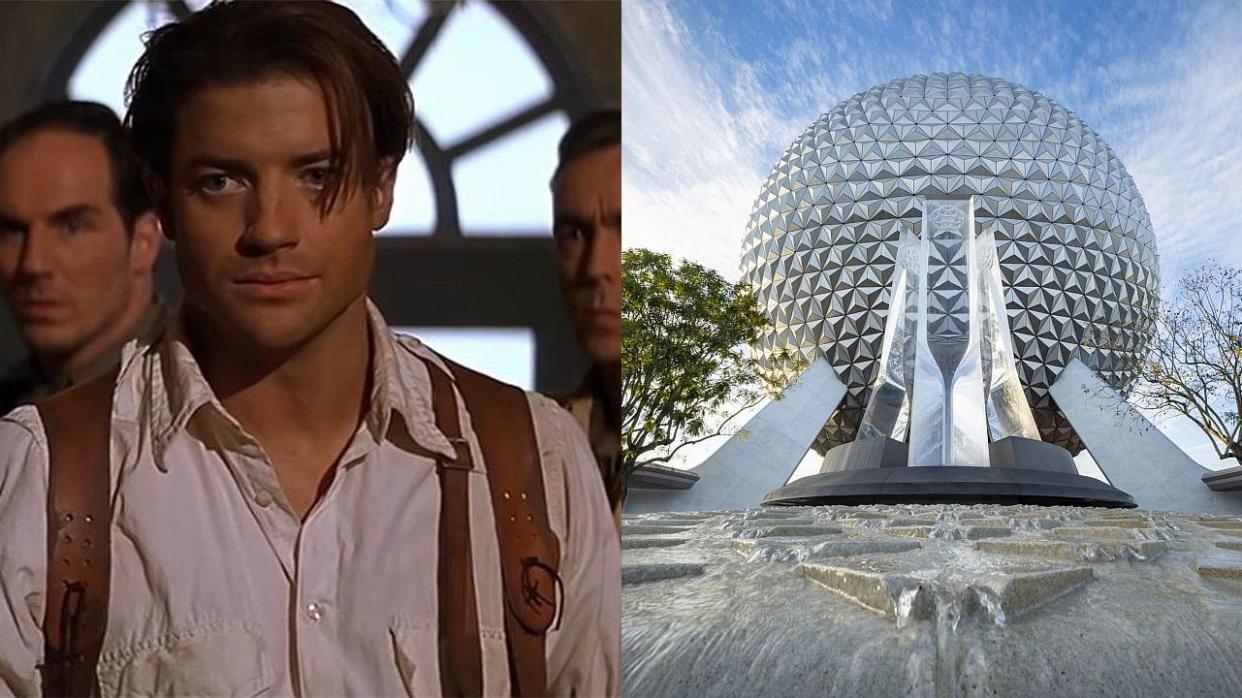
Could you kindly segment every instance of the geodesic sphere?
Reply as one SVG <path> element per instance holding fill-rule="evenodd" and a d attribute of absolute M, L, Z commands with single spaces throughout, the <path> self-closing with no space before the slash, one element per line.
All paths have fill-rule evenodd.
<path fill-rule="evenodd" d="M 824 427 L 815 446 L 820 451 L 854 439 L 876 373 L 898 243 L 903 231 L 921 232 L 921 196 L 976 196 L 976 224 L 993 230 L 1001 265 L 1017 365 L 1042 438 L 1078 453 L 1081 443 L 1047 390 L 1076 351 L 1113 386 L 1124 391 L 1134 381 L 1137 364 L 1150 345 L 1159 293 L 1158 253 L 1148 214 L 1131 178 L 1109 146 L 1077 116 L 1040 93 L 997 78 L 939 73 L 895 80 L 855 95 L 815 121 L 787 150 L 763 186 L 754 206 L 743 244 L 742 279 L 752 284 L 771 324 L 756 348 L 761 364 L 770 369 L 789 365 L 788 357 L 826 355 L 848 388 L 846 398 Z"/>

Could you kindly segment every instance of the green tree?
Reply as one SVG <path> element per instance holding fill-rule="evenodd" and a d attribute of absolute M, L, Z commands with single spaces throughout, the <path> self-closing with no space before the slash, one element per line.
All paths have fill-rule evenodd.
<path fill-rule="evenodd" d="M 622 469 L 625 479 L 639 466 L 668 459 L 677 449 L 721 433 L 725 422 L 762 398 L 764 385 L 746 345 L 755 342 L 766 323 L 748 284 L 727 282 L 719 274 L 694 262 L 676 262 L 668 255 L 638 248 L 623 252 L 623 440 Z M 723 408 L 735 409 L 734 413 L 718 423 Z"/>
<path fill-rule="evenodd" d="M 1209 264 L 1190 273 L 1179 282 L 1173 302 L 1164 304 L 1157 315 L 1155 339 L 1150 353 L 1139 369 L 1139 380 L 1132 392 L 1132 398 L 1138 406 L 1160 413 L 1177 413 L 1189 418 L 1210 438 L 1219 458 L 1235 460 L 1242 464 L 1242 368 L 1242 269 Z"/>

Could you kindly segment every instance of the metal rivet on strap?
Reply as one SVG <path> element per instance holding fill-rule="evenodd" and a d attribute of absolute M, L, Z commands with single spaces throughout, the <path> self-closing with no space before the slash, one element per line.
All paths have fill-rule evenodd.
<path fill-rule="evenodd" d="M 507 501 L 511 499 L 511 496 L 509 491 L 504 491 L 502 494 L 503 500 Z"/>
<path fill-rule="evenodd" d="M 73 539 L 71 535 L 67 534 L 65 534 L 63 538 L 64 542 L 69 543 L 71 543 Z"/>
<path fill-rule="evenodd" d="M 520 495 L 520 497 L 522 501 L 526 501 L 527 499 L 527 495 L 524 491 Z"/>
<path fill-rule="evenodd" d="M 85 517 L 85 523 L 89 523 L 93 522 L 93 516 L 89 514 L 88 513 Z"/>
<path fill-rule="evenodd" d="M 510 522 L 514 522 L 516 521 L 516 517 L 513 515 L 512 514 L 509 518 Z"/>
<path fill-rule="evenodd" d="M 74 517 L 71 513 L 68 513 L 64 514 L 63 519 L 66 522 L 72 522 Z"/>

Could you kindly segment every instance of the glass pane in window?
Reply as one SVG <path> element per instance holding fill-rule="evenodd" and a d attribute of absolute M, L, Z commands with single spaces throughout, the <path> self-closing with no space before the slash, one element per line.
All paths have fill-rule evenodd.
<path fill-rule="evenodd" d="M 130 71 L 143 51 L 142 34 L 172 20 L 171 14 L 163 4 L 134 2 L 125 7 L 102 32 L 82 58 L 69 81 L 68 92 L 72 99 L 94 101 L 108 105 L 119 115 L 125 114 L 124 87 Z"/>
<path fill-rule="evenodd" d="M 463 327 L 393 327 L 396 332 L 415 337 L 439 353 L 461 364 L 497 379 L 528 390 L 534 389 L 534 377 L 535 337 L 531 328 Z"/>
<path fill-rule="evenodd" d="M 354 11 L 368 28 L 377 35 L 393 55 L 400 61 L 416 30 L 423 22 L 427 15 L 426 4 L 419 0 L 336 0 Z"/>
<path fill-rule="evenodd" d="M 417 150 L 412 150 L 400 163 L 394 189 L 394 200 L 388 225 L 382 229 L 381 234 L 404 235 L 428 235 L 433 231 L 436 220 L 436 208 L 433 190 L 425 165 Z"/>
<path fill-rule="evenodd" d="M 454 161 L 453 176 L 456 185 L 460 220 L 463 234 L 473 236 L 508 235 L 550 235 L 552 214 L 549 182 L 556 166 L 558 142 L 568 126 L 568 119 L 563 112 L 554 112 L 477 151 L 472 152 Z"/>
<path fill-rule="evenodd" d="M 124 112 L 123 92 L 125 80 L 143 50 L 141 34 L 173 20 L 173 16 L 165 4 L 158 2 L 131 2 L 108 26 L 83 57 L 70 80 L 69 93 L 72 98 L 102 102 L 113 108 L 119 114 Z M 342 3 L 351 8 L 400 61 L 416 30 L 427 17 L 426 4 L 420 0 L 348 0 Z M 192 10 L 199 10 L 209 4 L 209 0 L 187 0 L 186 5 Z"/>
<path fill-rule="evenodd" d="M 447 147 L 526 107 L 545 101 L 552 94 L 553 85 L 535 54 L 515 29 L 490 5 L 480 2 L 471 2 L 453 12 L 440 34 L 417 69 L 411 82 L 418 113 L 439 145 Z"/>

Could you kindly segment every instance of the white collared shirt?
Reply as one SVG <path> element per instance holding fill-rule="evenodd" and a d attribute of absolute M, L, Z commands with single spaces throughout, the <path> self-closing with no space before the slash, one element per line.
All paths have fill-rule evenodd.
<path fill-rule="evenodd" d="M 343 455 L 331 486 L 302 523 L 289 506 L 266 454 L 217 401 L 184 341 L 175 330 L 152 345 L 127 344 L 114 398 L 112 421 L 112 579 L 108 626 L 97 671 L 104 695 L 165 694 L 196 695 L 439 695 L 437 588 L 439 486 L 435 462 L 424 451 L 453 456 L 453 448 L 435 425 L 424 358 L 441 360 L 418 341 L 392 334 L 371 305 L 374 371 L 371 408 Z M 565 592 L 561 625 L 547 635 L 548 690 L 555 695 L 616 695 L 619 691 L 620 562 L 617 535 L 590 449 L 575 421 L 548 399 L 534 393 L 528 395 L 541 456 L 550 522 L 562 548 L 560 570 Z M 38 694 L 46 573 L 47 444 L 36 408 L 26 405 L 0 420 L 0 693 Z M 508 695 L 509 687 L 499 557 L 486 474 L 479 468 L 471 477 L 471 532 L 486 695 Z M 486 468 L 467 412 L 459 397 L 461 427 L 477 463 Z M 406 432 L 419 448 L 401 448 Z M 406 429 L 390 429 L 400 419 Z"/>

